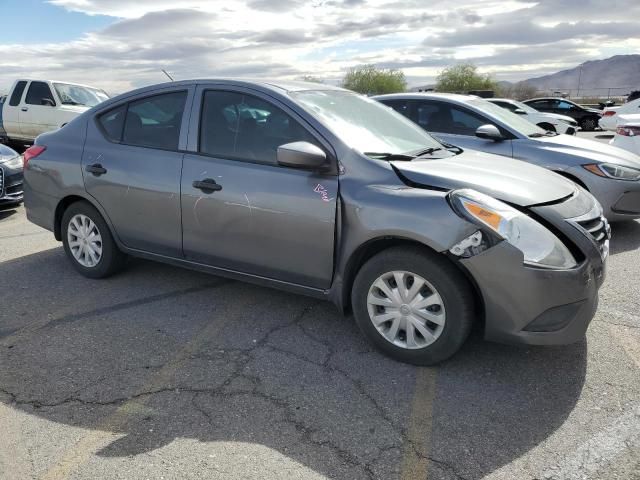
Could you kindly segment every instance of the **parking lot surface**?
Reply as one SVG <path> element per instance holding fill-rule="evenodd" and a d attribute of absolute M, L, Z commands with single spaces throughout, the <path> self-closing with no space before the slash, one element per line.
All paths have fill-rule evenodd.
<path fill-rule="evenodd" d="M 454 358 L 437 367 L 419 368 L 392 361 L 370 349 L 351 318 L 344 318 L 329 303 L 150 262 L 132 259 L 124 272 L 107 280 L 88 280 L 75 273 L 53 235 L 27 222 L 23 208 L 0 211 L 0 476 L 5 479 L 321 479 L 640 479 L 640 222 L 614 224 L 608 275 L 597 314 L 584 341 L 565 347 L 511 347 L 484 342 L 477 331 Z"/>

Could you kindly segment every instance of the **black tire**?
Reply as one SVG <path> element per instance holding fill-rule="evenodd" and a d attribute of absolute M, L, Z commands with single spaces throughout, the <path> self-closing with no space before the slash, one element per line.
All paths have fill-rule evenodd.
<path fill-rule="evenodd" d="M 68 206 L 63 215 L 61 221 L 61 230 L 64 249 L 74 268 L 86 277 L 96 279 L 109 277 L 123 268 L 126 261 L 126 255 L 119 250 L 111 234 L 110 229 L 97 209 L 87 202 L 83 201 L 79 201 Z M 76 259 L 70 249 L 68 237 L 68 231 L 70 222 L 73 217 L 80 214 L 86 216 L 94 223 L 97 228 L 102 239 L 102 253 L 96 265 L 90 267 L 84 266 Z"/>
<path fill-rule="evenodd" d="M 581 120 L 580 125 L 583 131 L 592 131 L 596 129 L 598 125 L 598 119 L 595 117 L 586 117 Z"/>
<path fill-rule="evenodd" d="M 374 256 L 361 267 L 355 279 L 352 290 L 352 306 L 356 322 L 364 334 L 376 347 L 389 356 L 400 361 L 417 365 L 432 365 L 447 359 L 458 351 L 469 335 L 475 314 L 473 290 L 467 279 L 447 258 L 428 250 L 415 247 L 393 247 Z M 432 343 L 422 348 L 412 349 L 397 346 L 385 338 L 375 327 L 369 315 L 367 304 L 369 290 L 375 281 L 384 273 L 403 270 L 420 276 L 434 286 L 442 299 L 446 315 L 446 320 L 440 336 Z"/>
<path fill-rule="evenodd" d="M 548 123 L 543 122 L 538 124 L 539 127 L 551 132 L 558 133 L 553 125 Z"/>

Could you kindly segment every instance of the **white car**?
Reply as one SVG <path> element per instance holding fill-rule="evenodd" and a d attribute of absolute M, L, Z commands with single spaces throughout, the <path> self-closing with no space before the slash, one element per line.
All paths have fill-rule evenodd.
<path fill-rule="evenodd" d="M 575 135 L 578 125 L 574 119 L 568 116 L 558 114 L 541 112 L 521 102 L 515 100 L 503 98 L 488 98 L 487 100 L 516 114 L 521 115 L 527 120 L 546 130 L 562 134 L 566 134 Z"/>
<path fill-rule="evenodd" d="M 624 115 L 620 117 L 616 130 L 616 134 L 609 144 L 627 150 L 640 156 L 640 114 L 634 114 L 632 115 Z"/>
<path fill-rule="evenodd" d="M 608 107 L 603 110 L 603 115 L 599 121 L 599 126 L 604 130 L 615 131 L 620 119 L 620 115 L 625 115 L 640 114 L 640 98 L 637 99 L 619 106 Z"/>
<path fill-rule="evenodd" d="M 48 80 L 21 79 L 16 81 L 2 105 L 2 113 L 0 117 L 0 134 L 5 141 L 26 142 L 31 142 L 40 134 L 60 128 L 83 112 L 109 98 L 103 90 L 84 85 Z"/>

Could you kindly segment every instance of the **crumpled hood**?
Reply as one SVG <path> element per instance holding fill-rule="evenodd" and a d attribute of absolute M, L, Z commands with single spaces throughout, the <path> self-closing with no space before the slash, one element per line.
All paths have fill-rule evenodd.
<path fill-rule="evenodd" d="M 404 177 L 413 183 L 426 187 L 434 187 L 448 189 L 471 188 L 506 202 L 524 207 L 544 203 L 557 201 L 573 194 L 577 188 L 572 182 L 544 168 L 506 157 L 466 149 L 462 154 L 442 159 L 419 159 L 411 161 L 395 161 L 390 163 Z"/>
<path fill-rule="evenodd" d="M 580 163 L 597 162 L 610 162 L 638 169 L 640 169 L 640 156 L 626 150 L 603 143 L 583 138 L 566 135 L 559 135 L 552 137 L 544 137 L 531 139 L 544 144 L 544 148 L 554 151 L 580 157 L 586 160 Z"/>

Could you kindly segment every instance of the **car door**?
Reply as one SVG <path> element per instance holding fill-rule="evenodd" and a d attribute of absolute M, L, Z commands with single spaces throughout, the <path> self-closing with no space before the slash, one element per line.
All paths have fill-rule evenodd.
<path fill-rule="evenodd" d="M 307 141 L 320 147 L 331 157 L 330 148 L 296 113 L 275 100 L 241 88 L 212 89 L 203 86 L 198 89 L 190 130 L 189 149 L 194 151 L 185 155 L 182 177 L 182 214 L 184 255 L 188 260 L 244 273 L 315 288 L 328 289 L 332 277 L 338 180 L 336 175 L 279 166 L 276 159 L 277 146 L 297 141 Z"/>
<path fill-rule="evenodd" d="M 180 180 L 183 156 L 182 150 L 186 147 L 186 117 L 183 112 L 188 111 L 193 97 L 193 87 L 176 89 L 161 89 L 99 112 L 88 124 L 87 134 L 82 161 L 83 172 L 86 190 L 102 207 L 111 222 L 118 237 L 125 246 L 136 250 L 178 258 L 182 258 L 182 244 L 180 198 Z"/>
<path fill-rule="evenodd" d="M 474 134 L 479 126 L 490 124 L 496 124 L 490 119 L 460 105 L 440 101 L 424 100 L 412 100 L 410 111 L 411 119 L 437 138 L 446 143 L 461 147 L 502 155 L 512 156 L 512 142 L 508 139 L 499 142 L 478 137 Z M 507 131 L 502 133 L 508 135 Z M 501 130 L 500 126 L 495 125 Z"/>
<path fill-rule="evenodd" d="M 21 116 L 20 118 L 22 133 L 30 138 L 34 138 L 42 133 L 56 129 L 60 126 L 56 124 L 56 112 L 57 103 L 54 98 L 53 93 L 48 83 L 41 81 L 31 81 L 28 86 L 26 96 L 21 108 Z"/>
<path fill-rule="evenodd" d="M 11 93 L 10 97 L 5 101 L 5 105 L 3 107 L 3 127 L 8 137 L 20 137 L 23 135 L 20 118 L 25 113 L 21 111 L 21 105 L 27 83 L 27 81 L 22 80 L 17 82 Z"/>
<path fill-rule="evenodd" d="M 539 111 L 549 113 L 554 113 L 553 100 L 545 99 L 541 99 L 539 100 L 534 100 L 525 102 L 526 104 Z"/>

